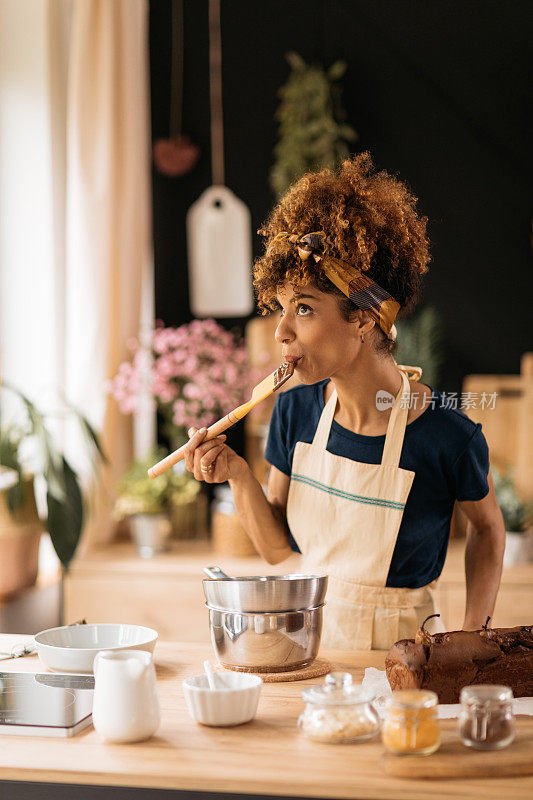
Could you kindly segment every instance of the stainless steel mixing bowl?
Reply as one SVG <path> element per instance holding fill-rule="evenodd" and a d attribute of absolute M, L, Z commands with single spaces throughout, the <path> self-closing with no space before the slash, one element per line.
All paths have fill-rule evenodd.
<path fill-rule="evenodd" d="M 258 672 L 279 672 L 295 670 L 310 664 L 317 657 L 322 629 L 322 606 L 299 611 L 294 611 L 283 613 L 241 613 L 208 607 L 209 611 L 211 638 L 217 659 L 225 667 L 238 670 L 248 670 Z"/>
<path fill-rule="evenodd" d="M 293 575 L 271 576 L 230 577 L 203 581 L 204 592 L 208 606 L 232 612 L 266 612 L 273 613 L 304 610 L 318 607 L 324 603 L 328 580 L 327 575 L 309 575 L 291 574 Z"/>

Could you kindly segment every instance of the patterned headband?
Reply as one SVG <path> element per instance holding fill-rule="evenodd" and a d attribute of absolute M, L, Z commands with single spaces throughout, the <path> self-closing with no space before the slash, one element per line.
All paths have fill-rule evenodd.
<path fill-rule="evenodd" d="M 393 323 L 400 308 L 399 303 L 387 292 L 355 266 L 339 260 L 325 253 L 326 235 L 322 232 L 314 232 L 300 236 L 282 232 L 274 238 L 285 237 L 297 247 L 300 258 L 304 261 L 311 257 L 323 268 L 324 272 L 331 282 L 360 309 L 366 311 L 374 320 L 385 334 L 392 340 L 396 339 L 396 329 Z"/>

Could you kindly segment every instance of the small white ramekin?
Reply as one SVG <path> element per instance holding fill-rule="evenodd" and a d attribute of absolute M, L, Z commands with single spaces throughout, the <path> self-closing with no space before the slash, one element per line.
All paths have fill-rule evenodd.
<path fill-rule="evenodd" d="M 240 673 L 228 673 L 215 673 L 215 681 L 220 688 L 213 690 L 209 689 L 208 680 L 206 674 L 201 674 L 185 679 L 182 684 L 184 694 L 189 712 L 194 720 L 204 725 L 217 726 L 232 726 L 246 723 L 254 718 L 257 708 L 263 682 L 261 678 L 255 675 Z"/>

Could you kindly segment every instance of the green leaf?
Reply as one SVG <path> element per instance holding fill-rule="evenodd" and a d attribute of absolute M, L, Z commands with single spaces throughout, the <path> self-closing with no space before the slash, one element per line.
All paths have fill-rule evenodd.
<path fill-rule="evenodd" d="M 358 136 L 355 130 L 351 127 L 347 125 L 340 125 L 337 130 L 339 136 L 347 140 L 353 142 L 358 140 Z"/>
<path fill-rule="evenodd" d="M 32 403 L 20 390 L 11 385 L 9 381 L 2 381 L 2 387 L 7 389 L 17 395 L 27 407 L 35 408 Z"/>
<path fill-rule="evenodd" d="M 291 51 L 286 54 L 286 58 L 289 64 L 293 70 L 297 71 L 301 71 L 305 70 L 306 66 L 305 62 L 300 55 L 296 53 Z"/>
<path fill-rule="evenodd" d="M 7 491 L 7 502 L 10 513 L 13 513 L 24 505 L 26 498 L 26 485 L 20 472 L 19 475 L 19 481 Z"/>
<path fill-rule="evenodd" d="M 19 397 L 25 407 L 30 425 L 29 435 L 35 435 L 39 441 L 40 446 L 47 462 L 58 459 L 53 449 L 50 436 L 45 426 L 43 415 L 38 412 L 33 403 L 24 394 L 14 387 L 4 381 L 3 386 L 8 389 Z M 57 464 L 55 468 L 60 468 Z"/>
<path fill-rule="evenodd" d="M 48 517 L 47 526 L 54 548 L 63 566 L 67 568 L 76 550 L 82 532 L 84 513 L 83 500 L 77 476 L 63 456 L 63 482 L 66 489 L 64 499 L 59 499 L 48 491 L 47 496 Z"/>
<path fill-rule="evenodd" d="M 19 442 L 13 429 L 8 429 L 0 430 L 0 464 L 6 467 L 16 470 L 20 473 L 21 467 L 18 455 L 18 450 Z"/>
<path fill-rule="evenodd" d="M 328 78 L 332 81 L 336 81 L 343 77 L 346 71 L 347 67 L 346 62 L 341 61 L 337 61 L 328 68 L 327 74 Z"/>
<path fill-rule="evenodd" d="M 75 416 L 81 428 L 83 435 L 90 446 L 94 448 L 104 463 L 109 463 L 108 459 L 102 447 L 99 436 L 94 428 L 83 414 L 75 406 L 64 399 L 64 403 L 72 412 Z"/>
<path fill-rule="evenodd" d="M 16 471 L 18 475 L 18 480 L 16 484 L 7 490 L 7 502 L 9 510 L 12 513 L 24 505 L 26 494 L 22 466 L 18 456 L 19 438 L 15 430 L 11 427 L 0 431 L 0 465 Z"/>
<path fill-rule="evenodd" d="M 92 441 L 97 452 L 104 463 L 108 464 L 109 461 L 104 451 L 99 437 L 96 431 L 86 418 L 82 415 L 78 416 L 80 424 L 85 432 L 88 440 Z"/>
<path fill-rule="evenodd" d="M 67 494 L 67 488 L 65 484 L 63 464 L 61 460 L 61 468 L 59 469 L 54 465 L 48 465 L 44 475 L 47 485 L 47 493 L 60 503 L 65 502 Z"/>

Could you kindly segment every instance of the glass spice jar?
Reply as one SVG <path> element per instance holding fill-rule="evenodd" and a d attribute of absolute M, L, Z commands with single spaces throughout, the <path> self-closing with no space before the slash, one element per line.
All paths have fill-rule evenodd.
<path fill-rule="evenodd" d="M 382 731 L 382 739 L 386 749 L 392 753 L 402 755 L 414 754 L 419 755 L 427 755 L 436 751 L 440 745 L 440 730 L 437 718 L 438 697 L 434 692 L 425 690 L 402 690 L 394 692 L 387 700 L 385 704 L 385 718 Z"/>
<path fill-rule="evenodd" d="M 463 742 L 466 746 L 481 750 L 501 749 L 509 745 L 513 741 L 515 734 L 515 721 L 512 709 L 513 693 L 510 687 L 499 685 L 476 685 L 464 687 L 460 694 L 461 710 L 458 722 L 459 731 Z"/>
<path fill-rule="evenodd" d="M 302 692 L 302 697 L 306 702 L 306 706 L 298 721 L 299 730 L 308 738 L 325 743 L 344 744 L 359 742 L 372 738 L 380 731 L 381 722 L 378 714 L 372 703 L 375 697 L 361 686 L 353 684 L 350 673 L 334 672 L 326 676 L 324 685 L 314 686 Z"/>

